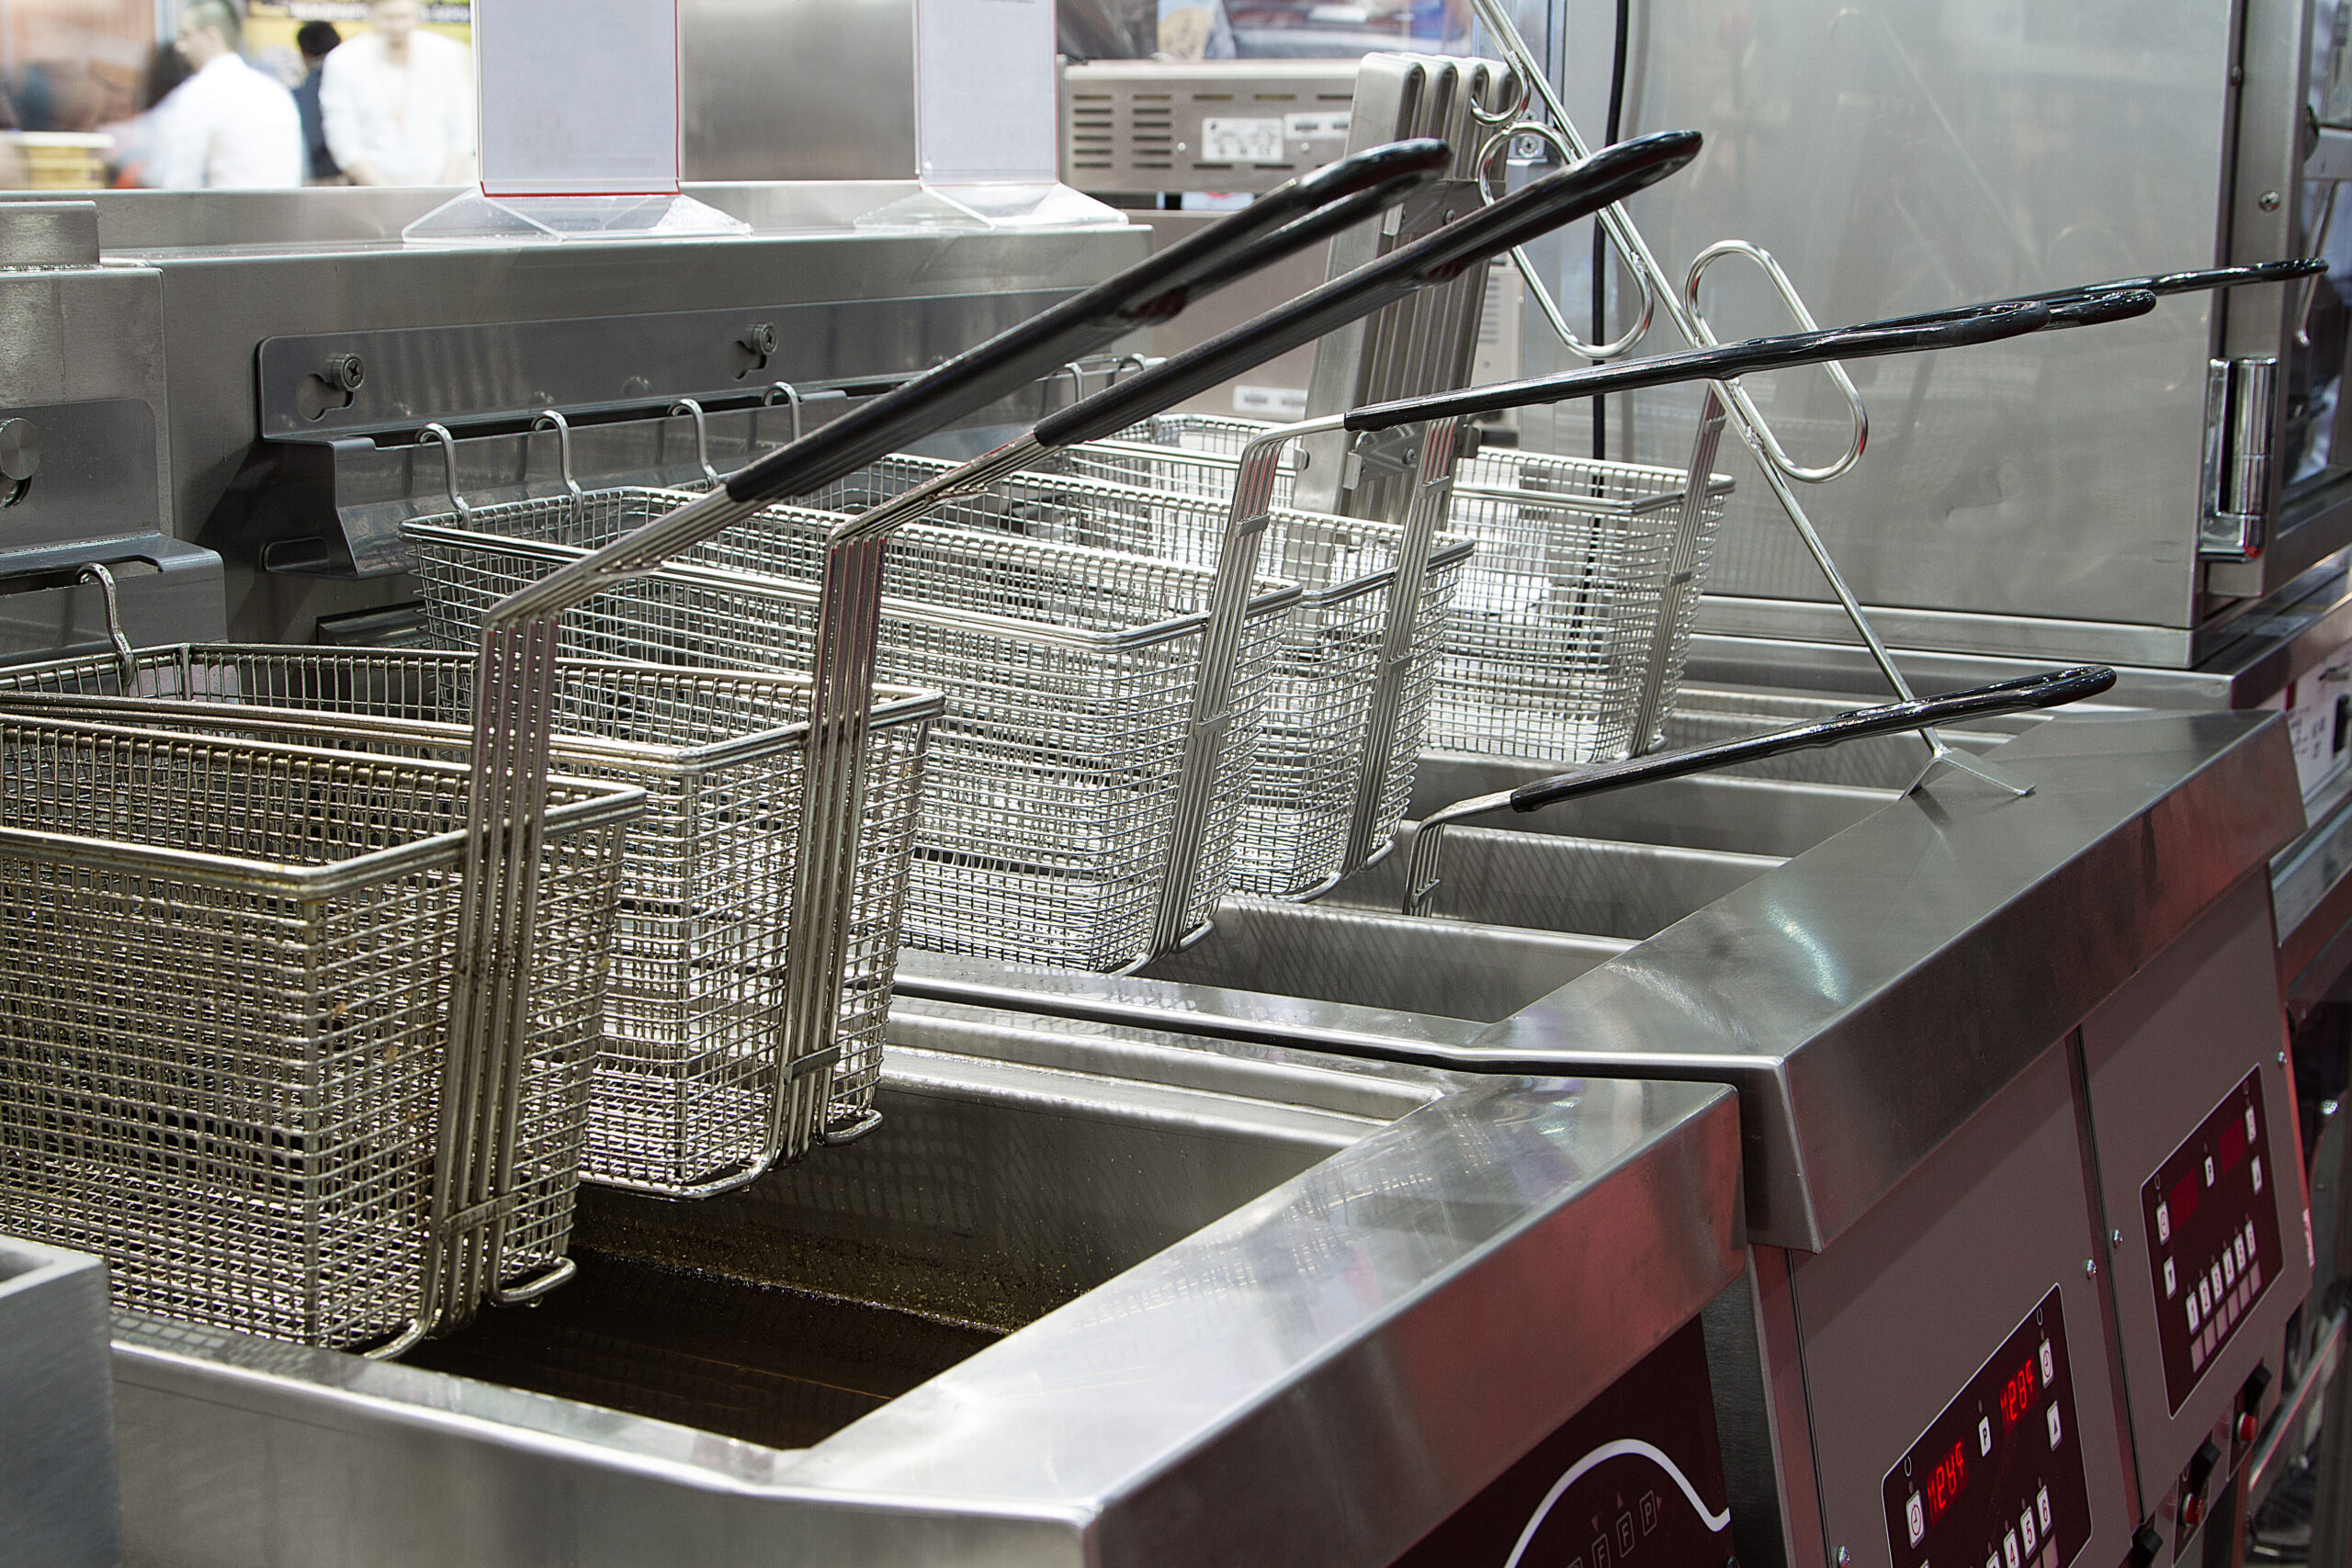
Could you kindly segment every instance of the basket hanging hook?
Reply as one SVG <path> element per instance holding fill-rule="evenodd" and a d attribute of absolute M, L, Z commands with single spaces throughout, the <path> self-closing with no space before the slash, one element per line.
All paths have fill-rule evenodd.
<path fill-rule="evenodd" d="M 583 489 L 575 477 L 572 458 L 571 428 L 566 416 L 556 409 L 542 411 L 534 420 L 533 430 L 553 428 L 558 434 L 560 474 L 571 500 L 571 514 L 573 525 L 578 525 L 584 517 L 585 495 Z"/>
<path fill-rule="evenodd" d="M 427 437 L 436 440 L 440 446 L 444 461 L 447 494 L 458 517 L 469 526 L 472 521 L 471 507 L 458 489 L 458 463 L 454 436 L 444 424 L 435 421 L 424 426 L 419 436 L 420 446 Z"/>
<path fill-rule="evenodd" d="M 137 664 L 132 646 L 126 636 L 121 615 L 117 580 L 106 565 L 94 562 L 84 567 L 77 580 L 79 583 L 96 583 L 101 591 L 108 636 L 116 653 L 122 695 L 134 695 L 137 682 Z"/>
<path fill-rule="evenodd" d="M 707 418 L 704 410 L 698 400 L 690 397 L 682 397 L 672 404 L 668 412 L 672 417 L 684 413 L 691 417 L 695 428 L 698 463 L 707 482 L 715 487 L 720 482 L 721 477 L 710 459 Z"/>

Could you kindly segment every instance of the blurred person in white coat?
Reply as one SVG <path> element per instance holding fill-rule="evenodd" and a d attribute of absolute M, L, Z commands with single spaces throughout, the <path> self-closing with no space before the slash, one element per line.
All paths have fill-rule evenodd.
<path fill-rule="evenodd" d="M 475 89 L 471 51 L 450 39 L 424 29 L 420 0 L 370 0 L 367 16 L 372 30 L 346 41 L 327 56 L 322 70 L 319 97 L 326 141 L 335 162 L 355 185 L 461 185 L 473 179 L 475 147 Z"/>
<path fill-rule="evenodd" d="M 154 183 L 167 189 L 299 187 L 304 181 L 305 154 L 299 111 L 285 86 L 247 64 L 239 52 L 243 28 L 231 0 L 190 0 L 180 15 L 176 48 L 193 72 L 166 99 L 156 131 L 157 155 L 150 172 Z"/>

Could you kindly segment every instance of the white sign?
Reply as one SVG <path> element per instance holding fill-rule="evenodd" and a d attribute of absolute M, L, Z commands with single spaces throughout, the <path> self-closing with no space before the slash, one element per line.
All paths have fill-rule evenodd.
<path fill-rule="evenodd" d="M 676 0 L 478 0 L 471 12 L 478 62 L 481 187 L 490 196 L 677 194 L 680 187 L 679 141 L 680 86 Z"/>
<path fill-rule="evenodd" d="M 1051 0 L 915 0 L 919 176 L 929 185 L 1017 184 L 1052 186 L 1058 178 L 1055 16 Z"/>
<path fill-rule="evenodd" d="M 1283 120 L 1280 118 L 1204 118 L 1201 159 L 1212 163 L 1283 163 Z"/>

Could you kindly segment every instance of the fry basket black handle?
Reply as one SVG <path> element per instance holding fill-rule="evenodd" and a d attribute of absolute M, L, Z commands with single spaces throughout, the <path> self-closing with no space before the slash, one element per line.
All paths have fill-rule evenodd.
<path fill-rule="evenodd" d="M 2051 671 L 1925 699 L 1883 705 L 1718 743 L 1579 768 L 1502 792 L 1473 797 L 1428 814 L 1414 829 L 1404 913 L 1424 914 L 1435 886 L 1443 829 L 1451 824 L 1504 810 L 1525 813 L 1583 796 L 1865 738 L 2013 713 L 2056 707 L 2106 693 L 2116 683 L 2115 671 L 2100 665 Z"/>

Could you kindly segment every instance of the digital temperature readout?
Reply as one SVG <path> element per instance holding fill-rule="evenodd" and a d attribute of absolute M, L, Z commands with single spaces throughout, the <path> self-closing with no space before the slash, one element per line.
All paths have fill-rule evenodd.
<path fill-rule="evenodd" d="M 2006 1427 L 2014 1426 L 2026 1416 L 2032 1406 L 2038 1387 L 2033 1361 L 2030 1359 L 2016 1371 L 2004 1386 L 2000 1397 L 2000 1404 Z"/>
<path fill-rule="evenodd" d="M 2067 1568 L 2089 1540 L 2091 1529 L 2084 1467 L 2076 1435 L 2060 1290 L 2053 1286 L 2030 1315 L 1986 1361 L 1886 1477 L 1883 1491 L 1893 1562 L 1901 1568 Z"/>
<path fill-rule="evenodd" d="M 2141 1194 L 2170 1411 L 2176 1414 L 2280 1272 L 2282 1258 L 2273 1163 L 2266 1157 L 2267 1131 L 2257 1073 L 2250 1073 L 2144 1182 Z"/>

